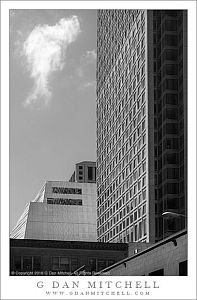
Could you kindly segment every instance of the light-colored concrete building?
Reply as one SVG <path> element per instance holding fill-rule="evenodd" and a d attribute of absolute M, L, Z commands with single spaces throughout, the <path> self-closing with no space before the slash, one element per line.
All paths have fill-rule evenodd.
<path fill-rule="evenodd" d="M 11 233 L 11 238 L 20 239 L 58 240 L 73 241 L 91 241 L 93 242 L 97 240 L 96 229 L 96 184 L 60 181 L 47 181 L 35 199 L 26 205 L 24 212 Z"/>
<path fill-rule="evenodd" d="M 144 249 L 141 248 L 141 251 L 137 251 L 133 252 L 134 245 L 129 245 L 129 254 L 128 258 L 126 258 L 109 267 L 102 270 L 102 275 L 106 275 L 115 276 L 186 276 L 187 274 L 187 231 L 183 230 L 157 243 L 150 245 L 143 244 Z M 136 250 L 138 247 L 136 244 Z"/>

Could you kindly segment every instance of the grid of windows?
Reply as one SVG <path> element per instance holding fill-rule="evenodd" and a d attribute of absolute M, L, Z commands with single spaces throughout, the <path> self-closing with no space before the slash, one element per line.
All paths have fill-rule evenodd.
<path fill-rule="evenodd" d="M 147 234 L 146 227 L 146 216 L 147 194 L 146 190 L 147 180 L 147 145 L 146 141 L 147 137 L 146 94 L 146 68 L 145 59 L 146 55 L 145 30 L 146 12 L 142 10 L 100 10 L 98 14 L 97 54 L 98 58 L 97 69 L 97 170 L 98 195 L 97 210 L 98 217 L 97 224 L 99 241 L 105 242 L 109 241 L 120 242 L 144 240 Z"/>
<path fill-rule="evenodd" d="M 82 205 L 82 200 L 80 199 L 73 199 L 57 198 L 47 198 L 47 204 L 52 204 L 67 205 Z"/>
<path fill-rule="evenodd" d="M 71 188 L 57 187 L 52 187 L 52 191 L 53 193 L 62 194 L 82 194 L 82 189 L 75 188 Z"/>
<path fill-rule="evenodd" d="M 162 213 L 172 207 L 179 213 L 186 215 L 187 199 L 186 173 L 187 175 L 186 156 L 187 141 L 186 132 L 187 104 L 186 54 L 187 48 L 186 26 L 187 16 L 186 11 L 180 10 L 167 11 L 121 10 L 99 10 L 98 14 L 97 35 L 97 172 L 97 233 L 100 241 L 104 242 L 133 241 L 149 241 L 148 232 L 155 236 L 154 227 L 156 231 L 156 241 L 176 231 L 182 229 L 186 226 L 184 222 L 176 220 L 174 228 L 169 224 L 165 229 Z M 149 205 L 149 198 L 156 205 Z M 150 226 L 147 233 L 147 221 Z M 155 224 L 150 220 L 155 217 Z"/>
<path fill-rule="evenodd" d="M 163 221 L 162 212 L 174 209 L 177 213 L 186 214 L 186 192 L 185 188 L 186 176 L 186 160 L 184 154 L 186 147 L 184 140 L 186 140 L 185 122 L 186 116 L 186 96 L 183 98 L 184 88 L 183 80 L 185 59 L 183 52 L 184 39 L 183 34 L 184 30 L 184 11 L 162 11 L 158 10 L 153 12 L 154 32 L 154 41 L 153 45 L 154 49 L 154 101 L 155 111 L 154 122 L 155 140 L 154 144 L 155 150 L 155 189 L 156 211 L 156 240 L 159 240 L 175 232 L 184 228 L 185 224 L 178 219 Z"/>
<path fill-rule="evenodd" d="M 15 256 L 13 257 L 14 261 L 14 270 L 17 271 L 40 271 L 41 269 L 41 256 Z"/>

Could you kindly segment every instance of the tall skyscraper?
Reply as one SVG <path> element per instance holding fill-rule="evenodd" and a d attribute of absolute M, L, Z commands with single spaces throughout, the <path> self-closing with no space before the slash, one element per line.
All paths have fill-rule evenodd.
<path fill-rule="evenodd" d="M 97 196 L 97 228 L 98 240 L 104 242 L 119 242 L 142 241 L 153 242 L 161 239 L 185 227 L 186 222 L 187 192 L 187 35 L 187 12 L 182 10 L 155 11 L 139 10 L 99 10 L 97 20 Z"/>

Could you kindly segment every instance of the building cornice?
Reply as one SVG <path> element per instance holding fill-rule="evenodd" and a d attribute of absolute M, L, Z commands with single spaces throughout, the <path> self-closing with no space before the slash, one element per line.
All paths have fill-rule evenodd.
<path fill-rule="evenodd" d="M 16 247 L 21 247 L 42 248 L 51 248 L 70 249 L 74 249 L 95 250 L 102 250 L 121 251 L 128 251 L 128 244 L 124 243 L 108 243 L 92 242 L 74 241 L 70 241 L 50 240 L 44 240 L 24 239 L 10 239 L 10 246 L 11 248 Z"/>

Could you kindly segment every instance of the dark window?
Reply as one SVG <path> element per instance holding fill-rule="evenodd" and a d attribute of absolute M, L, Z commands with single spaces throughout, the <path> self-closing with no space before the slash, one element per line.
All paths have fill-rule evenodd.
<path fill-rule="evenodd" d="M 77 258 L 63 257 L 52 257 L 52 270 L 62 270 L 68 272 L 75 271 L 78 267 L 78 263 Z"/>
<path fill-rule="evenodd" d="M 142 222 L 140 222 L 139 225 L 139 238 L 143 237 L 142 236 Z"/>
<path fill-rule="evenodd" d="M 178 95 L 176 94 L 166 94 L 165 99 L 166 104 L 175 105 L 179 104 L 178 103 Z"/>
<path fill-rule="evenodd" d="M 186 261 L 180 262 L 179 265 L 179 276 L 187 276 L 187 259 Z"/>
<path fill-rule="evenodd" d="M 167 108 L 165 112 L 164 110 L 163 119 L 167 118 L 169 120 L 176 120 L 177 118 L 177 109 L 173 108 Z"/>
<path fill-rule="evenodd" d="M 174 153 L 170 153 L 172 154 L 168 154 L 164 156 L 164 163 L 167 164 L 177 164 L 178 162 L 178 154 Z"/>
<path fill-rule="evenodd" d="M 41 268 L 41 257 L 39 256 L 34 256 L 33 259 L 33 270 L 39 271 Z"/>
<path fill-rule="evenodd" d="M 115 260 L 113 259 L 103 259 L 91 258 L 90 257 L 89 262 L 90 271 L 100 271 L 105 268 L 109 266 L 114 264 L 115 262 Z"/>
<path fill-rule="evenodd" d="M 154 48 L 154 58 L 156 58 L 156 48 Z"/>
<path fill-rule="evenodd" d="M 166 185 L 165 183 L 164 189 L 164 193 L 167 194 L 167 193 L 172 194 L 177 194 L 179 191 L 179 187 L 178 183 L 167 183 Z"/>
<path fill-rule="evenodd" d="M 69 272 L 70 270 L 70 262 L 68 257 L 60 257 L 59 260 L 59 269 L 61 270 L 65 270 L 63 271 Z"/>
<path fill-rule="evenodd" d="M 179 207 L 179 199 L 177 198 L 170 198 L 172 199 L 167 199 L 167 200 L 166 204 L 165 209 L 178 209 Z"/>
<path fill-rule="evenodd" d="M 164 276 L 164 269 L 160 269 L 155 271 L 154 271 L 150 273 L 149 272 L 149 276 Z"/>
<path fill-rule="evenodd" d="M 90 272 L 91 271 L 96 271 L 96 258 L 93 258 L 89 259 Z"/>
<path fill-rule="evenodd" d="M 175 123 L 167 123 L 166 126 L 166 134 L 177 134 L 178 132 L 178 125 Z"/>
<path fill-rule="evenodd" d="M 113 265 L 115 262 L 115 260 L 111 259 L 109 260 L 108 261 L 108 266 Z"/>
<path fill-rule="evenodd" d="M 177 179 L 179 176 L 179 169 L 177 168 L 168 168 L 167 171 L 167 178 L 170 179 Z"/>
<path fill-rule="evenodd" d="M 172 35 L 168 34 L 170 35 L 165 35 L 165 42 L 164 40 L 165 45 L 170 46 L 176 46 L 177 44 L 177 35 Z"/>
<path fill-rule="evenodd" d="M 77 258 L 71 258 L 71 272 L 72 272 L 76 271 L 78 267 L 78 263 Z"/>
<path fill-rule="evenodd" d="M 52 257 L 52 270 L 58 270 L 59 268 L 59 257 Z"/>
<path fill-rule="evenodd" d="M 93 167 L 88 167 L 88 180 L 93 180 Z"/>
<path fill-rule="evenodd" d="M 23 259 L 23 271 L 39 271 L 41 268 L 41 257 L 39 256 L 24 256 Z"/>
<path fill-rule="evenodd" d="M 164 57 L 166 60 L 170 60 L 172 61 L 177 60 L 178 54 L 178 53 L 176 49 L 166 49 L 164 53 Z"/>
<path fill-rule="evenodd" d="M 125 221 L 123 221 L 123 230 L 125 227 Z"/>
<path fill-rule="evenodd" d="M 156 72 L 156 62 L 154 62 L 154 72 Z"/>
<path fill-rule="evenodd" d="M 176 31 L 177 29 L 177 21 L 175 20 L 165 20 L 165 30 L 170 31 Z"/>
<path fill-rule="evenodd" d="M 171 79 L 166 79 L 164 83 L 164 89 L 173 90 L 177 90 L 178 88 L 178 81 L 179 80 L 175 79 L 169 78 Z"/>
<path fill-rule="evenodd" d="M 26 256 L 24 257 L 23 258 L 23 269 L 24 271 L 28 271 L 31 270 L 31 272 L 33 268 L 32 267 L 32 257 L 30 256 Z"/>
<path fill-rule="evenodd" d="M 167 64 L 169 65 L 165 65 L 165 69 L 163 70 L 165 70 L 165 74 L 168 75 L 176 75 L 178 71 L 178 66 L 175 64 Z"/>
<path fill-rule="evenodd" d="M 107 262 L 108 261 L 99 259 L 98 262 L 98 271 L 99 271 L 107 267 Z"/>
<path fill-rule="evenodd" d="M 179 222 L 177 219 L 173 218 L 169 218 L 165 220 L 165 226 L 166 224 L 165 229 L 165 231 L 171 232 L 175 232 L 177 228 L 177 222 Z"/>
<path fill-rule="evenodd" d="M 135 241 L 136 241 L 138 237 L 137 236 L 137 226 L 136 224 L 134 228 L 135 234 Z"/>
<path fill-rule="evenodd" d="M 163 146 L 165 151 L 166 148 L 167 149 L 177 149 L 178 147 L 178 139 L 172 138 L 173 139 L 168 139 L 164 140 Z"/>
<path fill-rule="evenodd" d="M 83 169 L 83 166 L 81 166 L 77 167 L 81 170 Z"/>
<path fill-rule="evenodd" d="M 21 256 L 14 256 L 14 270 L 21 270 L 22 269 L 21 262 Z"/>

